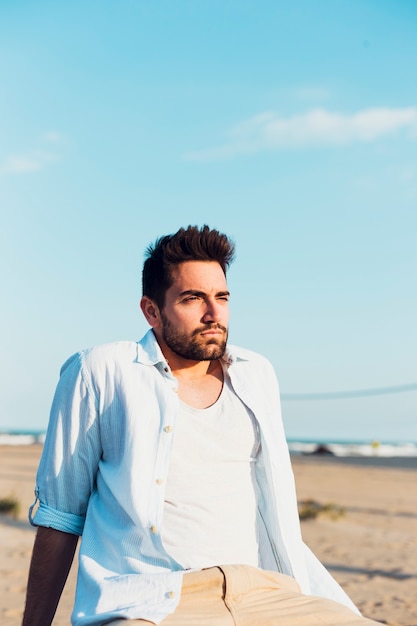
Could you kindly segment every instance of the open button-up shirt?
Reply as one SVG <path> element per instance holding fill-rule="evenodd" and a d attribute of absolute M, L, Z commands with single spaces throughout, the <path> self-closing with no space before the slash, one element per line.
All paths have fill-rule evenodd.
<path fill-rule="evenodd" d="M 53 402 L 47 435 L 37 476 L 36 493 L 39 505 L 32 519 L 33 523 L 82 536 L 76 596 L 72 620 L 73 626 L 91 626 L 119 618 L 136 619 L 140 618 L 158 623 L 176 608 L 180 599 L 184 569 L 165 550 L 160 534 L 164 501 L 164 487 L 168 472 L 171 447 L 179 405 L 176 382 L 151 329 L 140 342 L 119 342 L 96 347 L 76 354 L 64 364 Z M 260 355 L 229 345 L 224 357 L 234 391 L 252 412 L 258 423 L 261 440 L 261 449 L 256 464 L 259 516 L 263 523 L 260 529 L 260 567 L 294 576 L 304 592 L 331 598 L 354 608 L 350 600 L 331 576 L 302 542 L 293 476 L 281 418 L 278 384 L 271 364 Z"/>

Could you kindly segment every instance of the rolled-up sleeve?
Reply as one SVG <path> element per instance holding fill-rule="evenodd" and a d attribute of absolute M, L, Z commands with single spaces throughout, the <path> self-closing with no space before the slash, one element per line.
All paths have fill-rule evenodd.
<path fill-rule="evenodd" d="M 76 534 L 82 534 L 89 498 L 95 487 L 97 470 L 101 455 L 100 425 L 98 415 L 98 403 L 93 388 L 89 372 L 85 365 L 85 353 L 81 352 L 70 358 L 63 366 L 53 401 L 46 438 L 36 480 L 36 498 L 40 505 L 33 516 L 33 508 L 29 515 L 32 525 L 49 527 Z"/>

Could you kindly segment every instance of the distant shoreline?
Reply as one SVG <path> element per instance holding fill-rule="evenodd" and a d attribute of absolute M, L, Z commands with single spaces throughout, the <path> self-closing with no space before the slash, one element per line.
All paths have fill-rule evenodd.
<path fill-rule="evenodd" d="M 342 466 L 349 466 L 396 469 L 403 469 L 413 471 L 417 471 L 417 456 L 385 456 L 376 454 L 371 456 L 351 455 L 347 454 L 343 456 L 339 456 L 330 454 L 321 454 L 306 452 L 297 452 L 289 450 L 292 462 L 299 465 L 304 464 L 330 464 Z M 35 455 L 40 455 L 44 444 L 38 440 L 31 443 L 22 443 L 17 440 L 13 443 L 2 443 L 0 440 L 0 450 L 11 451 L 14 449 L 26 449 L 29 455 L 31 449 Z"/>
<path fill-rule="evenodd" d="M 322 464 L 324 463 L 329 464 L 357 466 L 380 468 L 404 469 L 413 471 L 417 471 L 417 457 L 404 457 L 362 456 L 345 456 L 341 457 L 329 455 L 313 454 L 291 454 L 292 461 L 298 464 L 309 464 L 313 463 Z"/>

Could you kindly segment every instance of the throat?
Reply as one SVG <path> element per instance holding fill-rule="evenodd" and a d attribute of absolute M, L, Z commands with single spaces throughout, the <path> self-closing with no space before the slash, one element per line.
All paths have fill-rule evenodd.
<path fill-rule="evenodd" d="M 194 408 L 203 409 L 213 405 L 217 401 L 221 394 L 223 386 L 224 376 L 222 367 L 219 360 L 210 362 L 205 372 L 198 375 L 195 372 L 186 374 L 182 371 L 180 375 L 175 374 L 179 384 L 178 392 L 180 400 Z"/>

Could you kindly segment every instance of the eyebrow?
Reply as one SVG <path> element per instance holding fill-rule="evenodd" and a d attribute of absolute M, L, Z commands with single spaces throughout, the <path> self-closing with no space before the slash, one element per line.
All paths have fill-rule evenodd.
<path fill-rule="evenodd" d="M 179 296 L 182 297 L 189 295 L 204 297 L 207 295 L 205 292 L 199 290 L 195 290 L 189 289 L 191 290 L 185 290 L 180 293 Z M 230 292 L 227 290 L 223 290 L 225 291 L 220 291 L 215 294 L 216 297 L 226 296 L 230 296 Z"/>

